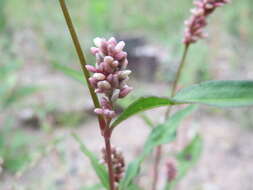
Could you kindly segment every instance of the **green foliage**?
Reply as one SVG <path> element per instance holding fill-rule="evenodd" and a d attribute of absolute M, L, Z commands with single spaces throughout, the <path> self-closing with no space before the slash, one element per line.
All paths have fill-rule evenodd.
<path fill-rule="evenodd" d="M 208 81 L 210 82 L 205 82 L 195 85 L 189 87 L 181 90 L 177 93 L 173 99 L 177 102 L 194 103 L 208 104 L 209 105 L 224 107 L 231 107 L 246 106 L 253 105 L 253 81 Z"/>
<path fill-rule="evenodd" d="M 39 89 L 39 88 L 31 86 L 23 86 L 21 87 L 15 87 L 9 91 L 8 91 L 6 95 L 0 100 L 2 104 L 0 107 L 1 108 L 3 109 L 8 107 L 16 103 L 26 97 L 38 91 Z"/>
<path fill-rule="evenodd" d="M 145 145 L 144 151 L 151 149 L 162 144 L 166 144 L 172 141 L 176 138 L 176 132 L 179 125 L 182 120 L 196 109 L 196 107 L 195 105 L 191 105 L 184 109 L 179 111 L 176 113 L 169 119 L 164 123 L 159 125 L 155 128 L 154 128 L 149 136 L 147 141 Z"/>
<path fill-rule="evenodd" d="M 6 0 L 0 0 L 0 32 L 4 30 L 5 29 L 6 21 L 5 10 L 5 6 Z"/>
<path fill-rule="evenodd" d="M 85 84 L 86 86 L 86 82 L 85 80 L 82 72 L 75 70 L 67 66 L 60 64 L 54 63 L 53 66 L 56 70 L 58 70 L 62 72 L 67 76 L 75 80 L 76 81 L 80 82 L 81 84 Z"/>
<path fill-rule="evenodd" d="M 178 163 L 177 164 L 177 176 L 175 180 L 171 182 L 166 184 L 166 186 L 164 190 L 170 190 L 174 189 L 175 186 L 187 173 L 196 163 L 200 158 L 202 150 L 203 150 L 203 141 L 201 137 L 197 135 L 191 142 L 191 143 L 182 150 L 176 157 Z"/>
<path fill-rule="evenodd" d="M 112 124 L 111 127 L 115 127 L 122 122 L 132 116 L 138 113 L 151 109 L 158 107 L 164 106 L 173 105 L 173 102 L 167 98 L 153 97 L 143 97 L 141 98 L 140 98 L 135 101 L 124 110 L 123 113 L 120 114 Z"/>
<path fill-rule="evenodd" d="M 111 18 L 112 11 L 107 11 L 110 10 L 111 10 L 112 0 L 93 0 L 88 2 L 88 21 L 94 34 L 99 35 L 97 34 L 103 33 L 111 29 L 112 26 L 111 25 L 110 16 Z"/>
<path fill-rule="evenodd" d="M 31 95 L 39 90 L 39 88 L 34 86 L 26 86 L 18 84 L 16 73 L 20 67 L 20 65 L 17 61 L 12 64 L 1 64 L 0 79 L 1 84 L 0 89 L 0 110 L 6 109 L 7 108 L 13 105 L 28 96 Z"/>
<path fill-rule="evenodd" d="M 169 119 L 164 123 L 159 125 L 151 131 L 150 135 L 148 137 L 144 146 L 144 149 L 141 155 L 136 159 L 130 163 L 126 171 L 125 177 L 122 180 L 120 184 L 120 190 L 126 190 L 130 186 L 137 175 L 139 174 L 141 165 L 145 158 L 149 155 L 150 155 L 154 148 L 162 144 L 165 144 L 170 142 L 174 140 L 176 136 L 176 132 L 178 128 L 181 121 L 193 111 L 197 108 L 196 107 L 191 105 L 184 109 L 179 111 L 176 113 Z"/>
<path fill-rule="evenodd" d="M 93 153 L 88 150 L 81 140 L 76 134 L 72 134 L 72 135 L 79 145 L 80 146 L 80 150 L 84 153 L 84 155 L 88 157 L 91 163 L 91 164 L 97 175 L 100 180 L 101 184 L 107 189 L 109 189 L 109 185 L 108 180 L 109 179 L 108 174 L 104 166 L 105 165 L 100 164 L 99 161 Z"/>
<path fill-rule="evenodd" d="M 0 156 L 3 160 L 4 161 L 3 168 L 7 170 L 8 171 L 15 173 L 19 171 L 27 165 L 31 161 L 31 157 L 29 145 L 31 144 L 34 139 L 30 136 L 24 132 L 20 130 L 11 128 L 12 123 L 10 118 L 9 121 L 5 120 L 7 121 L 3 124 L 4 128 L 0 130 Z"/>

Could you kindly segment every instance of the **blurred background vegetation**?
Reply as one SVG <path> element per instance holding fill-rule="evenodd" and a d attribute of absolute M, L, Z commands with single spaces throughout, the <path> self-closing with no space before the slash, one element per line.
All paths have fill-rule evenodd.
<path fill-rule="evenodd" d="M 41 1 L 27 0 L 0 0 L 0 106 L 0 154 L 3 171 L 9 176 L 22 172 L 33 163 L 34 158 L 44 154 L 47 146 L 57 146 L 57 143 L 51 143 L 53 131 L 64 126 L 70 128 L 76 127 L 89 120 L 91 110 L 83 110 L 88 100 L 82 100 L 83 87 L 65 78 L 53 64 L 66 65 L 75 71 L 79 70 L 78 61 L 57 0 L 45 0 Z M 189 10 L 193 6 L 191 0 L 144 0 L 140 1 L 132 0 L 66 0 L 68 5 L 83 46 L 90 62 L 94 61 L 88 52 L 94 37 L 101 36 L 118 36 L 124 39 L 140 39 L 144 40 L 143 48 L 147 46 L 159 51 L 155 51 L 158 67 L 154 80 L 147 82 L 145 77 L 135 86 L 142 86 L 136 90 L 134 96 L 150 93 L 155 93 L 151 88 L 161 84 L 171 84 L 183 48 L 181 43 L 184 27 L 184 20 L 188 18 L 190 14 Z M 219 10 L 209 19 L 208 30 L 210 37 L 191 47 L 185 74 L 182 79 L 181 86 L 205 80 L 218 79 L 253 79 L 253 27 L 252 23 L 253 17 L 253 0 L 235 1 Z M 217 113 L 230 118 L 244 127 L 253 127 L 253 119 L 249 117 L 253 113 L 249 108 L 238 111 L 236 110 L 225 112 L 214 109 L 211 113 Z M 81 90 L 73 92 L 68 92 L 73 86 Z M 164 90 L 163 95 L 168 94 L 167 90 Z M 36 143 L 33 142 L 36 136 Z"/>

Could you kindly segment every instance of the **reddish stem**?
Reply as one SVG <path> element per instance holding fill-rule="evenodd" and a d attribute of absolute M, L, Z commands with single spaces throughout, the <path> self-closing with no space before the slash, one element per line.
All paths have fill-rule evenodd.
<path fill-rule="evenodd" d="M 112 161 L 111 154 L 112 156 L 111 151 L 111 144 L 110 140 L 111 136 L 111 131 L 108 127 L 105 132 L 104 137 L 106 152 L 106 157 L 109 174 L 109 180 L 110 186 L 110 190 L 115 190 L 115 185 L 114 180 L 115 182 L 114 178 L 115 180 L 114 174 Z"/>
<path fill-rule="evenodd" d="M 153 182 L 152 186 L 152 190 L 156 190 L 157 184 L 159 177 L 159 165 L 161 158 L 162 151 L 162 147 L 161 145 L 157 147 L 155 156 L 154 171 L 153 169 L 154 173 Z"/>

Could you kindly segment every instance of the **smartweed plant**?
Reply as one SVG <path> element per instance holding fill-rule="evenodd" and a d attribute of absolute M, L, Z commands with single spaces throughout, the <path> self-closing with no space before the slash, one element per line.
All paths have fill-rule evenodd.
<path fill-rule="evenodd" d="M 217 80 L 200 83 L 178 90 L 178 83 L 182 75 L 185 62 L 190 47 L 199 40 L 206 37 L 205 28 L 208 24 L 207 18 L 218 8 L 230 2 L 227 0 L 196 0 L 194 3 L 195 7 L 191 11 L 192 15 L 185 23 L 185 31 L 182 43 L 184 46 L 184 50 L 169 97 L 160 97 L 156 96 L 144 97 L 139 98 L 123 110 L 121 114 L 117 115 L 115 111 L 115 104 L 118 99 L 126 97 L 133 89 L 126 84 L 132 71 L 127 69 L 128 62 L 127 58 L 127 54 L 124 50 L 125 43 L 123 41 L 117 42 L 115 38 L 106 39 L 104 38 L 94 38 L 95 47 L 91 47 L 91 53 L 96 57 L 96 65 L 87 63 L 66 5 L 64 0 L 59 0 L 67 25 L 79 58 L 84 76 L 87 82 L 90 94 L 94 104 L 94 111 L 97 115 L 100 134 L 104 139 L 104 147 L 102 150 L 102 160 L 97 158 L 92 152 L 91 153 L 76 134 L 72 134 L 79 144 L 82 151 L 90 160 L 103 188 L 109 190 L 137 190 L 142 189 L 138 184 L 136 179 L 140 172 L 143 161 L 155 151 L 153 176 L 151 189 L 156 190 L 160 175 L 159 167 L 162 154 L 162 145 L 170 143 L 176 139 L 176 132 L 182 120 L 196 109 L 199 104 L 222 107 L 234 107 L 249 106 L 253 105 L 253 81 L 219 81 Z M 147 124 L 154 126 L 145 142 L 142 153 L 134 160 L 126 166 L 122 151 L 118 148 L 111 145 L 111 137 L 115 128 L 122 122 L 135 115 L 147 110 L 156 108 L 163 106 L 168 106 L 164 116 L 164 122 L 156 124 L 152 123 L 148 116 L 143 117 Z M 197 134 L 188 145 L 179 153 L 173 159 L 172 157 L 166 162 L 167 175 L 164 179 L 164 190 L 170 190 L 175 188 L 175 186 L 191 167 L 195 164 L 199 157 L 202 149 L 202 138 Z M 171 115 L 171 109 L 183 104 L 187 106 Z"/>

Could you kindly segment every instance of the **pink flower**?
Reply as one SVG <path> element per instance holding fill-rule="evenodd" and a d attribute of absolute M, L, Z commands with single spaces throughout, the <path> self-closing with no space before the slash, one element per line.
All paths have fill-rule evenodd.
<path fill-rule="evenodd" d="M 96 58 L 96 62 L 95 66 L 89 65 L 86 66 L 87 70 L 93 73 L 92 77 L 88 78 L 91 84 L 95 89 L 95 92 L 103 95 L 101 103 L 102 108 L 95 109 L 95 113 L 98 114 L 103 115 L 107 118 L 112 118 L 116 115 L 113 109 L 113 104 L 117 99 L 126 97 L 132 90 L 132 87 L 129 87 L 126 83 L 132 71 L 126 70 L 127 64 L 128 66 L 127 53 L 123 50 L 126 44 L 122 41 L 118 42 L 113 37 L 108 40 L 101 38 L 95 38 L 94 43 L 96 47 L 91 47 L 91 52 Z"/>
<path fill-rule="evenodd" d="M 207 25 L 207 18 L 215 9 L 224 5 L 230 2 L 229 0 L 197 0 L 193 3 L 196 7 L 191 10 L 192 15 L 185 23 L 186 26 L 184 34 L 184 38 L 183 42 L 186 44 L 194 43 L 198 40 L 207 37 L 207 35 L 204 31 L 204 29 Z"/>

